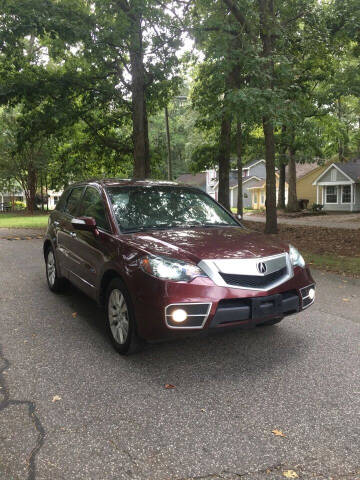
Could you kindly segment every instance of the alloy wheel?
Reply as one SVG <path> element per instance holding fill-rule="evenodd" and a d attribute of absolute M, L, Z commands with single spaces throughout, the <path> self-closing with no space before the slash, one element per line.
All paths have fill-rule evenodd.
<path fill-rule="evenodd" d="M 47 258 L 47 275 L 50 286 L 54 286 L 56 277 L 56 268 L 54 255 L 51 249 L 48 253 Z"/>
<path fill-rule="evenodd" d="M 108 306 L 108 319 L 112 335 L 115 340 L 120 344 L 125 344 L 127 340 L 129 332 L 129 314 L 128 309 L 125 298 L 121 291 L 117 289 L 113 289 L 109 295 Z"/>

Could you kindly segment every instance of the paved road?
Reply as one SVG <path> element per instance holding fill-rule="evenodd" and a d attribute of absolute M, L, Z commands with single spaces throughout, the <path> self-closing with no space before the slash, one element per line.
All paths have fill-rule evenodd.
<path fill-rule="evenodd" d="M 283 224 L 303 226 L 317 226 L 329 228 L 337 228 L 354 230 L 355 229 L 360 229 L 360 213 L 352 213 L 347 214 L 331 214 L 315 216 L 311 216 L 292 218 L 278 216 L 278 224 Z M 265 222 L 266 220 L 265 215 L 256 215 L 248 213 L 245 213 L 244 220 L 260 222 Z"/>
<path fill-rule="evenodd" d="M 300 479 L 360 479 L 359 394 L 360 282 L 335 275 L 316 273 L 319 288 L 317 305 L 301 315 L 290 318 L 272 328 L 230 333 L 208 338 L 196 338 L 151 346 L 136 356 L 121 358 L 111 348 L 102 325 L 103 317 L 92 302 L 74 290 L 59 297 L 48 292 L 44 279 L 40 240 L 2 240 L 0 244 L 0 383 L 0 480 L 110 480 L 135 479 L 148 480 L 221 479 L 234 480 L 281 479 L 286 470 L 295 471 Z M 287 437 L 274 436 L 273 429 L 280 429 Z M 175 384 L 175 390 L 165 390 L 165 383 Z"/>

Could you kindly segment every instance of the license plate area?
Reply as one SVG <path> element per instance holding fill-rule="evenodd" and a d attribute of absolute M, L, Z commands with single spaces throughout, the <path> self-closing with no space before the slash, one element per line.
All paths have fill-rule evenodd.
<path fill-rule="evenodd" d="M 281 294 L 277 294 L 271 296 L 252 298 L 252 309 L 251 307 L 252 314 L 252 318 L 253 320 L 264 318 L 262 317 L 274 316 L 282 314 L 282 298 Z"/>

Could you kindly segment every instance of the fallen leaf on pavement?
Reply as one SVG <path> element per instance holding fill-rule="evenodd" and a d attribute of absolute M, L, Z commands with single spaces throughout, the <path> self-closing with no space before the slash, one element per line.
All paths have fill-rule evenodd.
<path fill-rule="evenodd" d="M 77 312 L 73 312 L 72 315 L 73 318 L 76 318 L 77 316 Z"/>
<path fill-rule="evenodd" d="M 202 412 L 206 412 L 206 409 L 204 408 L 201 409 Z"/>
<path fill-rule="evenodd" d="M 176 388 L 174 385 L 170 384 L 165 384 L 165 389 L 172 389 Z"/>
<path fill-rule="evenodd" d="M 55 395 L 52 400 L 53 404 L 54 403 L 61 400 L 61 397 L 57 395 Z"/>
<path fill-rule="evenodd" d="M 299 478 L 298 475 L 295 471 L 291 470 L 285 470 L 287 471 L 283 471 L 283 476 L 287 478 Z"/>
<path fill-rule="evenodd" d="M 348 302 L 349 300 L 349 298 L 343 298 L 344 303 L 345 302 Z"/>
<path fill-rule="evenodd" d="M 272 430 L 272 433 L 276 436 L 286 437 L 286 435 L 281 431 L 277 429 Z"/>

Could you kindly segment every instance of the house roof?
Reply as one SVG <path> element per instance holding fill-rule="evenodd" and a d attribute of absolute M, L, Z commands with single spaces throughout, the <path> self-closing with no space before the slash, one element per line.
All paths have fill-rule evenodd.
<path fill-rule="evenodd" d="M 251 167 L 254 166 L 254 165 L 262 162 L 265 163 L 265 160 L 263 159 L 256 159 L 252 160 L 248 162 L 244 165 L 243 164 L 243 169 L 246 169 Z"/>
<path fill-rule="evenodd" d="M 248 188 L 248 190 L 263 188 L 265 185 L 265 180 L 263 179 L 261 179 L 255 182 L 253 186 Z"/>
<path fill-rule="evenodd" d="M 350 183 L 360 183 L 360 158 L 347 162 L 340 162 L 332 163 L 317 177 L 313 183 L 313 185 L 318 185 L 319 181 L 331 168 L 335 168 L 344 174 L 348 178 Z"/>
<path fill-rule="evenodd" d="M 360 157 L 349 162 L 338 162 L 334 164 L 355 182 L 360 182 Z"/>
<path fill-rule="evenodd" d="M 187 174 L 183 174 L 178 177 L 176 181 L 179 183 L 183 183 L 188 185 L 200 187 L 201 186 L 206 186 L 206 172 L 202 172 L 194 174 L 189 173 Z"/>
<path fill-rule="evenodd" d="M 312 171 L 319 167 L 319 164 L 315 162 L 311 162 L 313 163 L 296 163 L 296 179 L 298 180 Z M 288 181 L 289 177 L 289 168 L 290 167 L 286 166 L 286 181 Z"/>
<path fill-rule="evenodd" d="M 256 180 L 265 182 L 265 180 L 264 178 L 253 175 L 254 176 L 243 177 L 242 185 L 243 183 L 243 185 L 248 182 L 252 180 Z M 232 186 L 230 184 L 230 189 L 234 189 L 238 188 L 238 183 L 236 182 L 237 183 Z"/>

